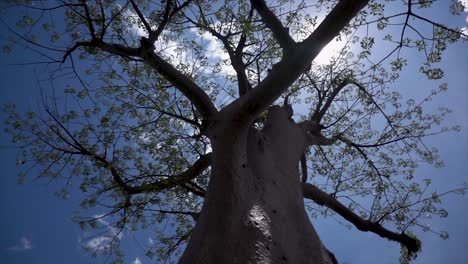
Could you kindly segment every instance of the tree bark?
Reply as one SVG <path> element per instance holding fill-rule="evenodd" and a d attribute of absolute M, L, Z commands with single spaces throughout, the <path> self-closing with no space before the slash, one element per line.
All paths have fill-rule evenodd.
<path fill-rule="evenodd" d="M 270 109 L 263 129 L 259 131 L 249 126 L 230 120 L 217 122 L 210 130 L 209 135 L 213 144 L 212 174 L 203 208 L 180 263 L 224 263 L 228 264 L 261 263 L 336 263 L 333 256 L 322 244 L 305 211 L 298 166 L 301 155 L 309 143 L 307 131 L 292 120 L 290 111 L 284 107 L 275 106 Z"/>

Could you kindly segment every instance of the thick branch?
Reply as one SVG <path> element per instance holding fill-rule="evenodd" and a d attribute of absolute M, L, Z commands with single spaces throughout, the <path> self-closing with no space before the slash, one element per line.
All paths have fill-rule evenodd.
<path fill-rule="evenodd" d="M 117 44 L 111 44 L 101 41 L 79 42 L 66 52 L 64 56 L 64 59 L 79 47 L 83 46 L 90 47 L 96 47 L 112 54 L 124 57 L 141 57 L 149 65 L 186 96 L 195 106 L 205 120 L 207 120 L 218 111 L 206 93 L 195 83 L 189 78 L 159 56 L 154 51 L 154 47 L 147 39 L 143 38 L 141 42 L 142 44 L 140 48 L 133 48 Z"/>
<path fill-rule="evenodd" d="M 283 56 L 280 62 L 274 66 L 266 78 L 261 82 L 247 95 L 236 100 L 226 108 L 225 112 L 230 112 L 234 115 L 233 119 L 251 121 L 276 100 L 302 73 L 308 69 L 312 60 L 318 55 L 322 48 L 334 38 L 368 2 L 368 0 L 341 0 L 313 33 L 302 43 L 296 44 L 283 50 Z M 251 2 L 259 7 L 256 12 L 264 12 L 265 23 L 273 30 L 274 28 L 278 35 L 285 35 L 279 31 L 280 23 L 271 11 L 262 9 L 264 2 L 260 0 Z"/>
<path fill-rule="evenodd" d="M 143 37 L 140 49 L 140 55 L 148 65 L 149 65 L 165 78 L 188 98 L 195 106 L 205 120 L 209 119 L 218 112 L 216 108 L 207 94 L 195 83 L 188 77 L 179 71 L 169 63 L 163 59 L 154 52 L 154 48 L 152 44 L 146 42 Z"/>
<path fill-rule="evenodd" d="M 360 10 L 370 1 L 368 0 L 342 0 L 338 2 L 338 3 L 318 27 L 304 42 L 304 44 L 314 50 L 313 53 L 318 52 L 330 42 L 333 38 L 337 36 L 342 29 L 349 23 L 351 19 L 355 17 Z"/>
<path fill-rule="evenodd" d="M 304 197 L 312 200 L 318 204 L 329 208 L 337 213 L 345 219 L 354 224 L 357 229 L 366 232 L 370 231 L 382 237 L 398 242 L 406 247 L 411 252 L 417 252 L 420 248 L 420 242 L 416 239 L 409 236 L 403 233 L 400 234 L 389 230 L 385 228 L 380 224 L 363 219 L 345 206 L 333 197 L 311 184 L 307 183 L 303 183 L 302 185 Z"/>
<path fill-rule="evenodd" d="M 289 30 L 283 26 L 281 22 L 275 14 L 269 9 L 264 0 L 251 0 L 251 4 L 262 18 L 262 20 L 272 32 L 274 37 L 278 42 L 281 48 L 286 49 L 292 46 L 295 42 L 289 34 Z"/>

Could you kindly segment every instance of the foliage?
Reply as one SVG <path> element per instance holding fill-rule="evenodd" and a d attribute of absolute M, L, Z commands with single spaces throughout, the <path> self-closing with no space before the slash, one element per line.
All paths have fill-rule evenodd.
<path fill-rule="evenodd" d="M 24 175 L 37 168 L 39 178 L 65 179 L 64 188 L 56 193 L 66 199 L 72 181 L 78 184 L 85 197 L 82 202 L 83 209 L 106 211 L 105 216 L 113 221 L 112 228 L 134 230 L 154 228 L 155 239 L 159 241 L 146 255 L 170 260 L 187 240 L 203 201 L 209 178 L 209 169 L 204 168 L 198 175 L 184 179 L 184 173 L 211 152 L 210 143 L 205 134 L 203 115 L 191 99 L 160 69 L 146 62 L 141 56 L 124 54 L 125 47 L 137 50 L 149 39 L 155 40 L 155 53 L 203 89 L 219 110 L 262 82 L 282 58 L 283 50 L 272 32 L 248 1 L 164 1 L 157 3 L 146 1 L 104 1 L 12 1 L 2 4 L 2 19 L 9 22 L 12 36 L 3 49 L 7 54 L 21 46 L 40 60 L 36 62 L 59 88 L 60 92 L 43 93 L 44 112 L 17 113 L 13 104 L 5 106 L 4 111 L 9 114 L 7 131 L 22 151 L 17 163 L 26 167 Z M 441 80 L 444 75 L 440 66 L 444 50 L 451 44 L 461 39 L 460 29 L 443 25 L 418 14 L 433 5 L 433 1 L 418 1 L 408 4 L 403 1 L 371 1 L 337 37 L 343 48 L 326 63 L 313 63 L 282 96 L 299 106 L 310 109 L 295 117 L 300 120 L 313 119 L 324 125 L 324 133 L 337 141 L 332 148 L 310 149 L 308 165 L 314 175 L 308 179 L 342 202 L 364 219 L 378 224 L 396 228 L 401 234 L 420 226 L 427 231 L 423 215 L 447 217 L 447 212 L 438 206 L 441 194 L 427 194 L 431 180 L 415 178 L 415 171 L 421 163 L 443 166 L 436 149 L 425 147 L 424 137 L 460 128 L 440 126 L 450 109 L 442 108 L 437 112 L 427 112 L 423 108 L 448 88 Z M 302 41 L 315 30 L 337 1 L 277 1 L 268 5 L 296 41 Z M 418 62 L 421 73 L 439 85 L 420 100 L 402 97 L 396 83 L 401 73 Z M 82 228 L 98 228 L 95 214 L 91 217 L 75 217 Z M 404 53 L 409 50 L 423 55 L 420 61 L 409 63 Z M 454 15 L 462 13 L 463 7 L 454 0 L 449 7 Z M 326 208 L 308 205 L 312 213 L 334 214 Z M 119 243 L 118 233 L 112 233 L 115 238 L 108 242 L 113 246 Z M 409 259 L 403 248 L 402 259 Z M 164 229 L 164 223 L 170 223 L 170 228 Z M 405 10 L 399 14 L 390 10 Z"/>

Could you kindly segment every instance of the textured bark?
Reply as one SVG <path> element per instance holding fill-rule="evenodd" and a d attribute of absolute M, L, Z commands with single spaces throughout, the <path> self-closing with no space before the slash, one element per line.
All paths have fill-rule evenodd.
<path fill-rule="evenodd" d="M 325 249 L 307 216 L 304 207 L 298 164 L 301 155 L 310 142 L 310 135 L 306 130 L 291 119 L 291 113 L 288 107 L 271 107 L 263 130 L 259 131 L 247 126 L 239 127 L 235 121 L 219 121 L 212 128 L 209 134 L 213 144 L 212 175 L 202 211 L 180 263 L 227 263 L 334 263 L 333 256 Z"/>

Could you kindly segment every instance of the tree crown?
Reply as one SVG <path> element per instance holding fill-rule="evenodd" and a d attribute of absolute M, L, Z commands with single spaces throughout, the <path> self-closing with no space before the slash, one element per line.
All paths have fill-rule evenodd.
<path fill-rule="evenodd" d="M 12 105 L 6 106 L 8 130 L 23 155 L 17 161 L 28 168 L 39 167 L 39 178 L 65 178 L 66 185 L 57 193 L 66 198 L 71 179 L 77 178 L 84 196 L 82 208 L 99 208 L 107 213 L 87 217 L 75 217 L 82 227 L 99 228 L 103 216 L 113 220 L 112 241 L 97 250 L 105 253 L 118 249 L 119 235 L 124 228 L 138 229 L 152 226 L 162 245 L 148 249 L 148 255 L 168 260 L 177 252 L 189 236 L 206 193 L 212 152 L 208 135 L 210 128 L 221 118 L 237 120 L 261 129 L 268 107 L 287 99 L 299 112 L 294 117 L 297 122 L 305 121 L 320 125 L 320 132 L 334 142 L 332 147 L 317 147 L 310 150 L 306 166 L 311 174 L 305 176 L 322 190 L 343 203 L 369 225 L 387 226 L 410 236 L 413 228 L 430 229 L 419 221 L 422 214 L 447 216 L 447 211 L 438 207 L 442 193 L 425 194 L 431 180 L 415 178 L 415 172 L 420 162 L 443 166 L 436 149 L 425 147 L 424 137 L 460 128 L 439 126 L 450 109 L 442 108 L 437 112 L 426 112 L 424 106 L 447 89 L 441 64 L 444 50 L 450 45 L 467 37 L 463 30 L 451 24 L 446 25 L 427 16 L 434 1 L 279 1 L 268 3 L 262 0 L 238 1 L 112 1 L 12 1 L 2 4 L 2 15 L 5 21 L 13 21 L 10 9 L 19 19 L 11 29 L 11 44 L 3 46 L 6 52 L 22 47 L 40 60 L 35 62 L 51 77 L 46 84 L 59 81 L 63 95 L 43 94 L 43 113 L 29 112 L 19 116 Z M 395 86 L 400 74 L 407 68 L 409 52 L 418 52 L 419 71 L 438 86 L 419 100 L 403 97 Z M 319 63 L 312 61 L 331 40 L 341 48 L 328 61 Z M 464 6 L 458 1 L 453 1 L 447 6 L 452 15 L 462 14 Z M 333 214 L 337 211 L 308 204 L 311 213 Z M 160 230 L 164 221 L 172 222 L 171 230 Z M 403 261 L 407 260 L 408 245 L 404 245 Z M 419 250 L 420 244 L 408 249 L 411 254 Z M 446 240 L 448 234 L 440 231 L 440 236 Z M 72 75 L 74 81 L 63 81 Z"/>

